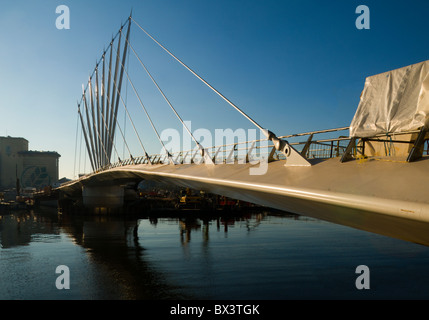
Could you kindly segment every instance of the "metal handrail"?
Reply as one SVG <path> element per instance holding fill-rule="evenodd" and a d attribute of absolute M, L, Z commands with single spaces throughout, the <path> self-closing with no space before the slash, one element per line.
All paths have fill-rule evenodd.
<path fill-rule="evenodd" d="M 254 145 L 253 150 L 261 152 L 267 149 L 266 153 L 273 152 L 272 157 L 276 160 L 280 160 L 286 157 L 273 150 L 274 146 L 272 142 L 266 139 L 252 140 L 208 147 L 204 150 L 209 153 L 215 163 L 225 163 L 228 161 L 234 162 L 248 157 L 249 146 Z M 324 158 L 337 157 L 345 151 L 346 145 L 340 145 L 341 142 L 350 141 L 350 137 L 341 136 L 336 138 L 329 138 L 307 141 L 290 142 L 289 144 L 295 146 L 304 145 L 308 143 L 313 146 L 317 144 L 328 148 L 309 149 L 307 152 L 310 158 Z M 167 164 L 169 160 L 166 154 L 154 154 L 149 156 L 151 161 L 145 156 L 140 156 L 135 158 L 122 160 L 105 166 L 90 174 L 101 172 L 113 168 L 125 166 L 132 164 Z M 177 164 L 202 163 L 203 161 L 199 147 L 193 149 L 171 153 L 171 157 L 177 161 Z M 288 138 L 294 138 L 334 132 L 344 131 L 349 129 L 349 127 L 342 127 L 340 128 L 328 129 L 288 135 L 278 137 L 283 139 Z M 414 131 L 386 134 L 377 134 L 373 138 L 416 133 L 420 132 L 414 129 Z M 266 142 L 266 145 L 260 145 L 261 142 Z M 328 152 L 330 155 L 322 154 Z M 239 153 L 244 151 L 241 155 Z"/>
<path fill-rule="evenodd" d="M 271 140 L 263 139 L 257 139 L 241 142 L 237 142 L 205 148 L 205 151 L 209 153 L 214 163 L 216 164 L 239 161 L 241 156 L 242 159 L 247 161 L 249 146 L 254 145 L 253 149 L 263 153 L 267 149 L 266 153 L 271 155 L 271 160 L 282 160 L 286 158 L 282 153 L 276 151 Z M 341 156 L 345 151 L 348 145 L 340 145 L 341 142 L 350 141 L 352 137 L 340 136 L 336 138 L 329 138 L 307 141 L 290 142 L 289 144 L 295 146 L 300 146 L 309 143 L 310 146 L 323 146 L 327 148 L 309 148 L 306 154 L 307 158 L 329 158 Z M 155 154 L 148 156 L 140 156 L 135 158 L 118 161 L 107 165 L 89 174 L 84 175 L 80 178 L 87 177 L 109 169 L 126 166 L 132 164 L 138 165 L 143 164 L 163 164 L 168 163 L 168 157 L 164 154 Z M 193 149 L 171 153 L 171 158 L 177 160 L 177 164 L 202 163 L 204 162 L 200 153 L 200 149 L 196 147 Z M 349 126 L 331 129 L 314 131 L 302 133 L 280 136 L 279 138 L 283 139 L 288 138 L 294 138 L 314 135 L 348 130 Z M 407 132 L 380 134 L 376 135 L 372 138 L 395 136 L 408 134 L 419 133 L 418 129 Z M 266 142 L 266 145 L 261 145 L 260 142 Z M 243 155 L 238 153 L 244 151 Z M 395 144 L 395 139 L 391 141 Z M 429 154 L 429 145 L 427 151 Z"/>
<path fill-rule="evenodd" d="M 247 153 L 237 154 L 241 151 L 248 151 L 250 145 L 254 144 L 253 150 L 260 150 L 267 149 L 267 153 L 275 147 L 272 142 L 266 139 L 257 139 L 241 142 L 236 142 L 228 144 L 213 146 L 206 148 L 205 149 L 216 163 L 225 163 L 225 161 L 234 161 L 238 160 L 240 156 L 244 159 L 249 155 Z M 195 162 L 195 160 L 202 160 L 199 148 L 197 147 L 189 150 L 175 152 L 171 153 L 171 157 L 177 160 L 177 164 L 182 164 Z M 340 128 L 328 129 L 296 134 L 280 136 L 280 138 L 289 138 L 300 137 L 310 135 L 342 131 L 349 129 L 349 127 L 342 127 Z M 165 154 L 153 154 L 150 157 L 152 164 L 168 163 L 168 159 Z M 311 141 L 311 144 L 321 144 L 324 142 L 337 142 L 349 140 L 351 139 L 348 137 L 338 137 L 340 138 L 335 138 L 315 140 Z M 111 164 L 102 169 L 103 170 L 128 165 L 130 162 L 126 160 L 122 160 L 122 161 Z M 146 156 L 141 156 L 133 159 L 133 164 L 143 164 L 148 162 Z M 301 141 L 299 142 L 291 142 L 290 145 L 302 145 L 308 143 Z M 275 154 L 274 156 L 278 159 L 282 159 L 282 155 Z M 255 145 L 262 142 L 266 142 L 268 145 Z M 345 149 L 344 145 L 339 147 Z M 243 145 L 245 147 L 237 147 Z M 337 148 L 339 146 L 331 146 Z"/>

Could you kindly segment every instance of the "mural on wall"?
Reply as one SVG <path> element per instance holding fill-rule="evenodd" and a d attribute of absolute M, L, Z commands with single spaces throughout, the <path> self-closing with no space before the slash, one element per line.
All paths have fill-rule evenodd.
<path fill-rule="evenodd" d="M 25 188 L 28 187 L 34 187 L 38 189 L 40 189 L 46 186 L 51 184 L 51 179 L 47 171 L 47 167 L 32 166 L 30 166 L 25 168 L 21 176 L 21 187 Z"/>

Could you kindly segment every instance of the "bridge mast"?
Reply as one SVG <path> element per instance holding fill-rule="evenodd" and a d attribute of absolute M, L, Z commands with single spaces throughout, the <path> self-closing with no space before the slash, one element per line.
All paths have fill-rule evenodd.
<path fill-rule="evenodd" d="M 126 37 L 122 57 L 121 72 L 120 70 L 118 89 L 118 93 L 116 97 L 116 100 L 114 114 L 114 119 L 113 121 L 114 125 L 112 129 L 112 137 L 114 137 L 115 136 L 116 122 L 118 110 L 120 95 L 121 95 L 121 91 L 123 75 L 127 52 L 128 42 L 130 32 L 131 22 L 131 13 L 130 16 L 128 20 L 128 25 Z"/>
<path fill-rule="evenodd" d="M 119 102 L 121 95 L 122 82 L 128 47 L 131 23 L 131 13 L 126 22 L 122 24 L 117 34 L 118 38 L 114 75 L 112 75 L 112 55 L 113 47 L 116 36 L 111 38 L 110 47 L 110 58 L 108 67 L 107 90 L 106 89 L 105 64 L 106 53 L 108 49 L 103 51 L 101 59 L 97 62 L 94 70 L 88 81 L 87 87 L 82 86 L 82 101 L 78 105 L 78 111 L 88 153 L 93 171 L 97 171 L 110 163 L 112 153 L 114 146 L 114 141 Z M 122 30 L 128 24 L 125 42 L 123 46 L 121 58 L 121 44 Z M 103 67 L 100 85 L 99 83 L 99 65 L 102 59 Z M 81 113 L 80 106 L 82 102 L 85 108 L 85 116 Z M 89 95 L 89 103 L 87 99 L 87 94 Z M 121 68 L 119 65 L 122 59 Z"/>

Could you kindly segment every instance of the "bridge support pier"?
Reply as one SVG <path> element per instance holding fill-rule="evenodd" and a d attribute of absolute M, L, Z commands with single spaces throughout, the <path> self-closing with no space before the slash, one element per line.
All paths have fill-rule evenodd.
<path fill-rule="evenodd" d="M 123 207 L 124 203 L 124 187 L 120 186 L 115 186 L 83 186 L 82 189 L 83 206 L 89 208 L 118 208 Z"/>

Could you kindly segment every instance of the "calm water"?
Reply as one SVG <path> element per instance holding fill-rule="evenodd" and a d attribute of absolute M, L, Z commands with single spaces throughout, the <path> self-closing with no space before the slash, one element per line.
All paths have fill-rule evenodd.
<path fill-rule="evenodd" d="M 299 216 L 277 215 L 261 212 L 235 218 L 203 220 L 196 217 L 182 218 L 113 217 L 109 216 L 72 216 L 39 210 L 18 212 L 0 215 L 0 299 L 214 299 L 260 300 L 299 299 L 429 299 L 429 248 L 411 243 Z M 370 290 L 358 290 L 354 284 L 359 275 L 354 272 L 359 265 L 367 265 L 370 271 Z M 58 265 L 66 265 L 70 271 L 70 289 L 57 290 L 55 283 L 58 276 L 55 271 Z"/>

